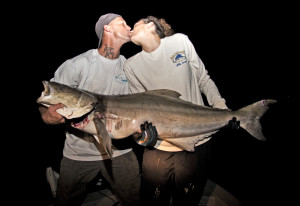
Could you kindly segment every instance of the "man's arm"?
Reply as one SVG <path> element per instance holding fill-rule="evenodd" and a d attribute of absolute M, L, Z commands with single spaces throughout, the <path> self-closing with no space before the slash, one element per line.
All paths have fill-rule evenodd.
<path fill-rule="evenodd" d="M 63 123 L 65 122 L 65 118 L 63 116 L 56 112 L 56 110 L 63 107 L 64 105 L 60 103 L 58 104 L 52 105 L 47 108 L 47 107 L 41 105 L 40 107 L 39 105 L 39 110 L 43 121 L 47 124 L 49 124 L 53 125 Z"/>

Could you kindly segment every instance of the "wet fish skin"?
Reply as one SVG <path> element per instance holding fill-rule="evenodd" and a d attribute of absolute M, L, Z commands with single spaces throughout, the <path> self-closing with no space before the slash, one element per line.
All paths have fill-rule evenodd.
<path fill-rule="evenodd" d="M 69 87 L 71 91 L 63 96 L 58 93 L 56 99 L 69 98 L 74 100 L 70 102 L 77 102 L 79 97 L 77 93 L 88 93 L 97 99 L 97 106 L 86 116 L 83 121 L 71 123 L 73 127 L 91 134 L 95 136 L 96 140 L 103 145 L 108 154 L 111 156 L 111 138 L 120 139 L 140 132 L 140 125 L 146 122 L 151 122 L 156 128 L 160 139 L 167 141 L 187 151 L 194 151 L 194 145 L 200 140 L 218 131 L 227 125 L 229 121 L 235 118 L 240 122 L 240 126 L 248 132 L 254 137 L 260 140 L 266 140 L 262 132 L 260 119 L 268 109 L 269 105 L 278 101 L 271 99 L 261 100 L 235 111 L 220 109 L 197 105 L 183 100 L 179 98 L 180 94 L 178 92 L 164 89 L 124 95 L 102 95 L 81 90 L 64 85 L 65 87 Z M 90 100 L 83 101 L 88 105 L 94 104 L 93 98 Z M 51 82 L 45 84 L 51 88 L 53 84 L 60 84 Z M 85 107 L 85 105 L 80 106 Z"/>

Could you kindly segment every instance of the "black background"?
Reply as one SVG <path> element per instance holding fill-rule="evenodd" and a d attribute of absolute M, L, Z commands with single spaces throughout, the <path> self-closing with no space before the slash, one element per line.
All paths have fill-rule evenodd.
<path fill-rule="evenodd" d="M 6 188 L 10 202 L 14 203 L 18 201 L 31 205 L 47 205 L 51 199 L 50 188 L 46 181 L 45 173 L 46 167 L 51 166 L 57 171 L 62 153 L 64 137 L 63 126 L 50 126 L 43 123 L 40 117 L 36 101 L 43 89 L 42 80 L 49 80 L 62 62 L 97 46 L 98 40 L 94 30 L 94 26 L 100 15 L 110 12 L 121 14 L 131 28 L 140 18 L 152 15 L 165 19 L 176 32 L 188 35 L 210 75 L 217 85 L 229 108 L 235 110 L 259 100 L 269 98 L 275 99 L 279 102 L 272 106 L 261 120 L 263 131 L 268 141 L 258 141 L 243 130 L 235 131 L 220 131 L 212 140 L 213 146 L 212 167 L 210 178 L 233 194 L 246 205 L 285 205 L 295 199 L 297 183 L 296 168 L 298 162 L 296 156 L 297 121 L 296 92 L 296 72 L 299 67 L 295 60 L 296 53 L 299 57 L 297 34 L 299 23 L 295 5 L 275 3 L 200 3 L 196 4 L 185 2 L 167 7 L 161 7 L 150 2 L 122 5 L 112 2 L 112 6 L 88 2 L 69 5 L 47 2 L 40 4 L 13 5 L 3 21 L 10 20 L 4 33 L 9 35 L 3 41 L 9 48 L 3 75 L 3 91 L 9 91 L 4 105 L 9 115 L 10 130 L 6 137 L 8 147 L 3 149 L 7 160 L 3 165 L 4 177 L 8 184 Z M 142 49 L 131 43 L 127 43 L 121 48 L 121 53 L 128 58 Z M 13 116 L 9 110 L 7 105 L 14 108 Z M 8 71 L 8 76 L 4 71 Z"/>

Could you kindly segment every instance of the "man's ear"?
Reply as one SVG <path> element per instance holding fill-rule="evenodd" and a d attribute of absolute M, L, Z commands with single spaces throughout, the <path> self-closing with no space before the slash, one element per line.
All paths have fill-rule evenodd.
<path fill-rule="evenodd" d="M 111 27 L 108 25 L 104 25 L 104 30 L 107 32 L 111 32 Z"/>

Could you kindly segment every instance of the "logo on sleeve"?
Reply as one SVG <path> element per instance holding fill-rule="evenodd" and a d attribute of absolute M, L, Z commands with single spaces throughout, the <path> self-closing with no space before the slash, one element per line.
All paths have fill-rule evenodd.
<path fill-rule="evenodd" d="M 183 51 L 179 51 L 175 53 L 174 54 L 172 57 L 169 58 L 173 61 L 172 62 L 176 64 L 176 66 L 179 66 L 187 62 L 186 57 L 184 49 Z"/>

